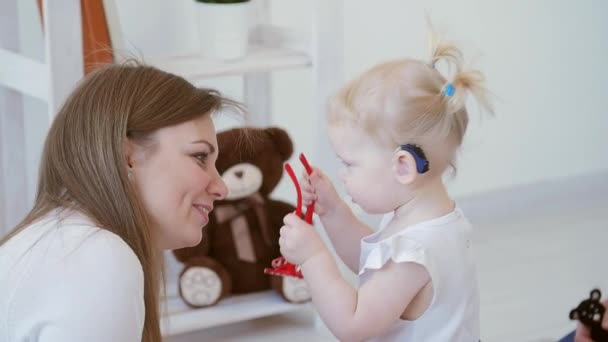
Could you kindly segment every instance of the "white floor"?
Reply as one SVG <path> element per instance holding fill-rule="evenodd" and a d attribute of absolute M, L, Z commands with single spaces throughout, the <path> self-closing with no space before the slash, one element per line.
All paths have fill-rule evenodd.
<path fill-rule="evenodd" d="M 516 189 L 462 200 L 460 204 L 476 226 L 476 250 L 478 254 L 479 278 L 481 293 L 482 340 L 494 342 L 509 341 L 555 341 L 575 327 L 568 317 L 569 311 L 587 296 L 592 288 L 599 287 L 608 295 L 608 173 L 556 183 L 549 183 Z M 212 328 L 196 333 L 181 335 L 166 339 L 171 342 L 202 341 L 336 341 L 328 335 L 322 335 L 315 330 L 313 314 L 309 310 Z"/>

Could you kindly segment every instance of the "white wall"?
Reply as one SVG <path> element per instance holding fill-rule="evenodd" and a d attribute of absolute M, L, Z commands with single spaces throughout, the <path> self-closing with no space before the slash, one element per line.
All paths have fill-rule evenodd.
<path fill-rule="evenodd" d="M 458 176 L 450 185 L 455 196 L 464 196 L 522 184 L 608 170 L 608 154 L 604 150 L 608 143 L 608 113 L 604 106 L 608 69 L 604 62 L 608 49 L 608 23 L 605 19 L 608 3 L 602 0 L 560 1 L 538 0 L 532 1 L 462 0 L 458 1 L 386 0 L 377 1 L 349 0 L 344 2 L 345 59 L 344 63 L 345 79 L 349 79 L 376 63 L 401 56 L 425 57 L 427 53 L 425 11 L 429 13 L 436 27 L 448 38 L 461 43 L 467 57 L 486 73 L 490 87 L 497 96 L 495 119 L 482 120 L 473 112 L 469 136 L 463 147 Z M 196 49 L 196 34 L 191 0 L 124 0 L 119 2 L 119 10 L 125 34 L 136 51 L 135 55 L 165 54 Z M 275 84 L 273 104 L 275 123 L 289 130 L 296 145 L 296 151 L 307 153 L 314 162 L 315 125 L 321 113 L 314 113 L 312 99 L 313 76 L 306 70 L 276 72 L 273 77 Z M 306 29 L 312 1 L 290 0 L 273 0 L 273 20 Z M 204 83 L 216 87 L 237 98 L 242 96 L 238 77 Z M 26 30 L 39 30 L 39 25 L 29 24 L 21 30 L 27 41 L 23 43 L 35 54 L 40 35 Z M 29 121 L 32 132 L 44 131 L 46 123 L 33 116 L 39 105 L 33 104 Z M 279 197 L 293 198 L 291 186 L 286 179 L 279 187 Z M 35 174 L 38 156 L 30 157 L 31 175 Z M 32 146 L 40 143 L 41 139 L 31 138 Z M 24 9 L 35 7 L 19 2 Z M 37 20 L 37 16 L 29 14 L 29 20 Z M 231 125 L 220 121 L 219 127 Z M 36 152 L 37 146 L 27 147 Z M 22 1 L 33 4 L 34 0 Z"/>
<path fill-rule="evenodd" d="M 471 0 L 451 1 L 444 0 L 428 1 L 385 0 L 374 2 L 359 0 L 344 1 L 345 31 L 345 79 L 349 79 L 374 64 L 390 58 L 409 56 L 423 58 L 427 57 L 425 10 L 429 13 L 436 27 L 446 37 L 460 43 L 468 60 L 485 72 L 491 89 L 496 95 L 496 118 L 483 120 L 474 111 L 468 138 L 464 145 L 459 163 L 459 174 L 451 184 L 454 195 L 461 196 L 522 184 L 608 170 L 608 154 L 603 149 L 608 146 L 608 114 L 603 100 L 608 74 L 604 59 L 608 51 L 608 23 L 604 17 L 608 10 L 608 2 L 599 0 L 567 1 L 534 0 L 494 1 Z M 309 151 L 314 145 L 314 123 L 311 99 L 312 76 L 305 71 L 287 71 L 275 73 L 275 113 L 276 123 L 290 130 L 298 150 Z M 302 0 L 273 1 L 275 21 L 306 28 L 306 17 L 301 14 L 310 9 Z M 158 32 L 174 46 L 183 37 L 185 47 L 192 48 L 192 33 L 171 37 Z M 136 21 L 125 23 L 127 30 L 130 26 L 148 36 L 156 36 L 155 31 L 143 30 L 141 14 Z M 234 80 L 221 84 L 228 93 L 238 96 L 240 83 Z M 151 39 L 143 40 L 139 49 L 144 50 Z M 151 45 L 148 49 L 160 51 L 161 46 Z M 155 0 L 159 4 L 167 1 Z"/>
<path fill-rule="evenodd" d="M 534 0 L 497 1 L 493 0 L 421 1 L 383 0 L 370 7 L 370 1 L 352 0 L 345 2 L 345 42 L 346 46 L 345 72 L 349 77 L 384 59 L 403 56 L 425 57 L 427 52 L 424 12 L 428 10 L 435 26 L 449 38 L 461 42 L 467 56 L 487 74 L 490 88 L 497 94 L 496 119 L 480 121 L 478 115 L 474 115 L 469 136 L 462 150 L 459 173 L 451 188 L 456 195 L 465 195 L 549 179 L 608 170 L 608 153 L 604 152 L 608 144 L 608 111 L 605 105 L 608 71 L 604 58 L 608 52 L 608 2 L 600 0 L 566 1 Z"/>
<path fill-rule="evenodd" d="M 8 101 L 0 105 L 0 126 L 6 125 L 0 135 L 0 149 L 7 153 L 2 156 L 4 166 L 9 169 L 3 173 L 7 178 L 0 180 L 0 236 L 7 232 L 19 222 L 27 212 L 34 198 L 40 154 L 48 124 L 45 104 L 39 100 L 23 95 L 18 92 L 0 86 L 0 102 Z M 10 38 L 8 42 L 4 41 L 2 45 L 12 51 L 17 51 L 33 59 L 42 60 L 43 52 L 42 36 L 35 0 L 30 1 L 3 1 L 2 9 L 8 12 L 0 14 L 2 26 L 10 28 L 0 32 L 4 38 Z M 25 112 L 24 116 L 20 118 L 21 108 Z M 26 172 L 21 171 L 27 166 Z M 16 10 L 17 16 L 13 14 Z"/>
<path fill-rule="evenodd" d="M 32 97 L 24 96 L 24 106 L 26 134 L 27 172 L 28 200 L 33 203 L 37 183 L 38 171 L 38 167 L 46 133 L 50 125 L 48 121 L 47 106 L 43 101 Z M 44 60 L 44 49 L 42 29 L 37 10 L 36 4 L 36 0 L 18 1 L 19 20 L 20 48 L 20 53 L 32 58 L 40 61 Z"/>

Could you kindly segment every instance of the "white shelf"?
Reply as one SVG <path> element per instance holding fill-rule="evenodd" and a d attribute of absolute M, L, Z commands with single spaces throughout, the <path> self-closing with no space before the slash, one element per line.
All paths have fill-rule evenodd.
<path fill-rule="evenodd" d="M 48 101 L 48 70 L 45 64 L 27 57 L 5 49 L 0 49 L 0 64 L 4 66 L 11 66 L 9 67 L 0 69 L 0 84 L 7 87 L 25 94 L 35 97 L 44 101 Z"/>
<path fill-rule="evenodd" d="M 167 58 L 146 60 L 147 64 L 154 66 L 160 69 L 183 77 L 193 83 L 204 78 L 246 74 L 247 73 L 267 72 L 275 70 L 285 69 L 306 68 L 312 66 L 312 58 L 304 52 L 282 47 L 252 46 L 248 55 L 241 59 L 233 61 L 225 61 L 206 58 L 200 55 L 175 56 Z"/>
<path fill-rule="evenodd" d="M 0 86 L 0 113 L 11 113 L 15 120 L 0 115 L 0 180 L 0 227 L 14 225 L 27 208 L 28 189 L 26 180 L 27 168 L 23 158 L 28 155 L 23 147 L 25 127 L 23 116 L 24 110 L 19 97 L 12 90 L 45 100 L 48 104 L 48 118 L 52 119 L 59 107 L 83 75 L 81 16 L 80 0 L 43 0 L 44 13 L 45 59 L 44 65 L 14 52 L 19 50 L 18 33 L 19 24 L 16 1 L 0 1 L 0 11 L 9 20 L 0 20 L 0 66 L 0 85 L 8 85 L 10 92 Z M 314 77 L 313 98 L 316 113 L 323 113 L 329 95 L 335 92 L 341 79 L 342 59 L 342 0 L 314 0 L 310 32 L 303 33 L 272 25 L 270 6 L 270 0 L 255 0 L 257 25 L 250 36 L 251 50 L 245 58 L 231 62 L 207 59 L 195 53 L 174 52 L 177 56 L 166 58 L 142 57 L 146 63 L 183 77 L 194 84 L 206 78 L 228 76 L 243 76 L 243 102 L 249 110 L 249 124 L 264 126 L 272 125 L 272 85 L 270 72 L 277 70 L 309 68 Z M 231 297 L 210 308 L 190 309 L 176 295 L 168 299 L 167 315 L 162 318 L 163 333 L 168 336 L 297 310 L 312 309 L 310 304 L 288 304 L 276 292 L 267 292 Z M 113 48 L 119 54 L 130 51 L 123 37 L 117 9 L 118 0 L 103 0 Z M 327 152 L 326 144 L 319 143 L 316 150 L 322 160 Z M 131 15 L 128 20 L 136 20 L 137 16 Z"/>
<path fill-rule="evenodd" d="M 288 303 L 274 291 L 269 291 L 253 293 L 244 295 L 232 296 L 222 300 L 215 306 L 198 309 L 193 309 L 189 307 L 178 297 L 170 297 L 167 301 L 167 309 L 168 315 L 163 317 L 161 324 L 163 336 L 170 336 L 200 330 L 211 327 L 294 311 L 312 307 L 310 303 L 298 304 Z"/>

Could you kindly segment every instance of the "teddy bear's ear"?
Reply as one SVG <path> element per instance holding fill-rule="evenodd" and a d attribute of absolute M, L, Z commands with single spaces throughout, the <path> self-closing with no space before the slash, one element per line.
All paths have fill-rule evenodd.
<path fill-rule="evenodd" d="M 282 158 L 284 161 L 289 159 L 293 152 L 293 144 L 291 139 L 285 130 L 275 127 L 270 127 L 264 130 L 270 136 Z"/>

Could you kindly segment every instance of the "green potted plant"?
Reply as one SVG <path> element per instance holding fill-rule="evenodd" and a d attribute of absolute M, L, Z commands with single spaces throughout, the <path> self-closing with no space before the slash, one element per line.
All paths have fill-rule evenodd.
<path fill-rule="evenodd" d="M 195 0 L 195 4 L 198 12 L 198 19 L 201 48 L 201 52 L 205 57 L 227 60 L 234 60 L 244 57 L 247 53 L 250 20 L 251 4 L 251 0 Z"/>

